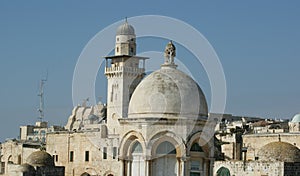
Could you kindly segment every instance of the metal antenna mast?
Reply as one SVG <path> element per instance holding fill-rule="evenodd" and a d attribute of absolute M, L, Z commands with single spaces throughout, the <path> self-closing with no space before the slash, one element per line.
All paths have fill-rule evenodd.
<path fill-rule="evenodd" d="M 39 112 L 39 116 L 38 118 L 40 121 L 41 122 L 43 121 L 44 115 L 44 85 L 47 80 L 48 76 L 48 72 L 47 71 L 47 75 L 45 79 L 41 79 L 40 84 L 40 91 L 38 95 L 40 98 L 40 102 L 38 112 Z"/>

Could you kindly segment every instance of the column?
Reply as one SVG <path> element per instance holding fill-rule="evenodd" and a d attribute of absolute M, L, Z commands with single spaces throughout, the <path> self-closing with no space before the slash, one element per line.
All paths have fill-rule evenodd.
<path fill-rule="evenodd" d="M 181 169 L 180 176 L 185 176 L 185 160 L 186 159 L 182 158 L 180 160 L 180 167 Z"/>
<path fill-rule="evenodd" d="M 125 176 L 131 176 L 132 170 L 132 161 L 131 160 L 127 160 L 127 175 Z"/>
<path fill-rule="evenodd" d="M 124 176 L 124 160 L 122 159 L 120 159 L 121 164 L 120 169 L 120 176 Z"/>
<path fill-rule="evenodd" d="M 203 166 L 202 164 L 203 168 L 203 171 L 204 175 L 208 175 L 207 170 L 207 166 L 208 168 L 207 163 L 210 161 L 205 158 L 203 160 Z"/>
<path fill-rule="evenodd" d="M 145 160 L 145 176 L 150 176 L 151 174 L 150 175 L 151 169 L 151 160 L 147 160 L 149 159 Z"/>
<path fill-rule="evenodd" d="M 210 172 L 209 171 L 208 175 L 212 175 L 213 173 L 214 159 L 215 158 L 210 158 L 209 170 Z"/>
<path fill-rule="evenodd" d="M 183 158 L 177 158 L 177 162 L 178 170 L 177 168 L 178 172 L 177 170 L 177 176 L 185 176 L 185 159 Z"/>

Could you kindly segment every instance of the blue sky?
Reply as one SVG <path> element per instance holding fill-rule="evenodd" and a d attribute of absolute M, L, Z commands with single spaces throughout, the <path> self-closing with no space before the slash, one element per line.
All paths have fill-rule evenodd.
<path fill-rule="evenodd" d="M 271 0 L 261 1 L 257 0 L 249 1 L 169 1 L 138 1 L 42 1 L 0 1 L 0 78 L 1 82 L 0 91 L 0 119 L 0 142 L 7 137 L 18 137 L 19 125 L 32 124 L 37 120 L 38 96 L 37 98 L 39 80 L 44 77 L 48 69 L 49 75 L 45 90 L 45 119 L 51 123 L 64 125 L 72 109 L 72 77 L 77 60 L 82 50 L 89 40 L 98 32 L 107 26 L 124 18 L 142 15 L 164 15 L 187 22 L 202 33 L 215 49 L 222 63 L 227 83 L 227 97 L 226 112 L 231 114 L 280 118 L 291 118 L 295 113 L 300 112 L 300 83 L 299 79 L 300 71 L 300 25 L 299 21 L 300 13 L 300 1 L 277 1 Z M 145 39 L 139 41 L 140 50 L 159 50 L 158 45 L 164 47 L 165 41 L 154 39 Z M 199 77 L 204 93 L 209 95 L 209 86 L 204 78 Z M 99 90 L 96 95 L 103 96 L 105 90 Z M 182 52 L 181 58 L 190 57 Z"/>

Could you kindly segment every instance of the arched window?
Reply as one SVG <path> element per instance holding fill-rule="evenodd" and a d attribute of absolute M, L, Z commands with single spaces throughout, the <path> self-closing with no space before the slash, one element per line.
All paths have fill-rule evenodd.
<path fill-rule="evenodd" d="M 81 174 L 81 176 L 90 176 L 90 174 L 89 174 L 85 172 L 86 173 Z"/>
<path fill-rule="evenodd" d="M 222 166 L 222 167 L 218 169 L 217 174 L 217 176 L 230 176 L 230 172 L 228 168 Z"/>
<path fill-rule="evenodd" d="M 200 145 L 196 142 L 194 143 L 193 143 L 190 149 L 190 176 L 199 176 L 204 174 L 204 169 L 203 158 L 201 157 L 203 150 Z"/>
<path fill-rule="evenodd" d="M 194 143 L 191 148 L 190 151 L 195 152 L 203 152 L 203 150 L 199 145 L 198 143 Z"/>
<path fill-rule="evenodd" d="M 166 141 L 164 142 L 163 142 L 157 147 L 156 154 L 176 154 L 176 150 L 174 146 L 174 145 L 167 141 Z"/>
<path fill-rule="evenodd" d="M 176 155 L 176 151 L 175 146 L 171 143 L 167 141 L 164 141 L 158 145 L 155 152 L 156 152 L 156 156 L 152 163 L 152 171 L 153 175 L 177 175 L 178 168 Z"/>
<path fill-rule="evenodd" d="M 144 175 L 145 171 L 145 162 L 143 156 L 143 149 L 141 143 L 137 141 L 135 141 L 132 146 L 131 151 L 132 158 L 131 167 L 132 168 L 131 173 L 132 171 L 131 175 Z"/>
<path fill-rule="evenodd" d="M 132 153 L 143 153 L 143 150 L 141 145 L 137 140 L 133 145 L 132 149 Z"/>

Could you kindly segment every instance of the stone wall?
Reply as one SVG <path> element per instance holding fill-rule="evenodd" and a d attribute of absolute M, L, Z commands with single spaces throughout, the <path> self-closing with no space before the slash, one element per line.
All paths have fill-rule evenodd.
<path fill-rule="evenodd" d="M 19 141 L 14 140 L 10 140 L 3 143 L 2 142 L 1 149 L 1 153 L 2 153 L 0 157 L 1 164 L 5 165 L 4 166 L 3 169 L 1 166 L 0 171 L 0 173 L 5 173 L 8 169 L 8 164 L 21 164 L 26 163 L 26 160 L 27 158 L 32 152 L 40 150 L 39 149 L 39 145 L 34 145 L 23 143 Z"/>
<path fill-rule="evenodd" d="M 110 138 L 101 138 L 101 131 L 95 132 L 89 131 L 91 132 L 71 132 L 51 133 L 47 134 L 47 152 L 51 154 L 54 157 L 55 165 L 60 166 L 65 166 L 65 175 L 67 176 L 80 175 L 86 172 L 92 175 L 105 175 L 105 173 L 112 173 L 115 175 L 119 175 L 119 168 L 121 163 L 118 161 L 118 157 L 113 158 L 113 147 L 118 147 L 118 139 Z M 106 160 L 104 157 L 104 148 L 106 148 Z M 88 161 L 86 161 L 86 152 L 88 152 Z M 73 153 L 73 161 L 70 157 L 72 151 Z"/>
<path fill-rule="evenodd" d="M 62 167 L 37 167 L 36 172 L 36 176 L 65 176 L 65 171 L 64 169 L 66 168 Z"/>
<path fill-rule="evenodd" d="M 257 157 L 258 151 L 265 145 L 272 142 L 276 142 L 280 140 L 282 142 L 286 142 L 291 144 L 299 148 L 300 146 L 300 133 L 279 133 L 275 134 L 271 133 L 273 134 L 251 134 L 243 135 L 243 140 L 244 146 L 248 148 L 247 153 L 247 160 L 255 160 L 255 157 Z"/>
<path fill-rule="evenodd" d="M 248 161 L 244 163 L 243 161 L 216 161 L 214 164 L 214 176 L 217 176 L 217 172 L 222 166 L 228 169 L 229 169 L 230 173 L 231 176 L 283 176 L 284 174 L 284 163 L 279 161 L 275 162 Z"/>

